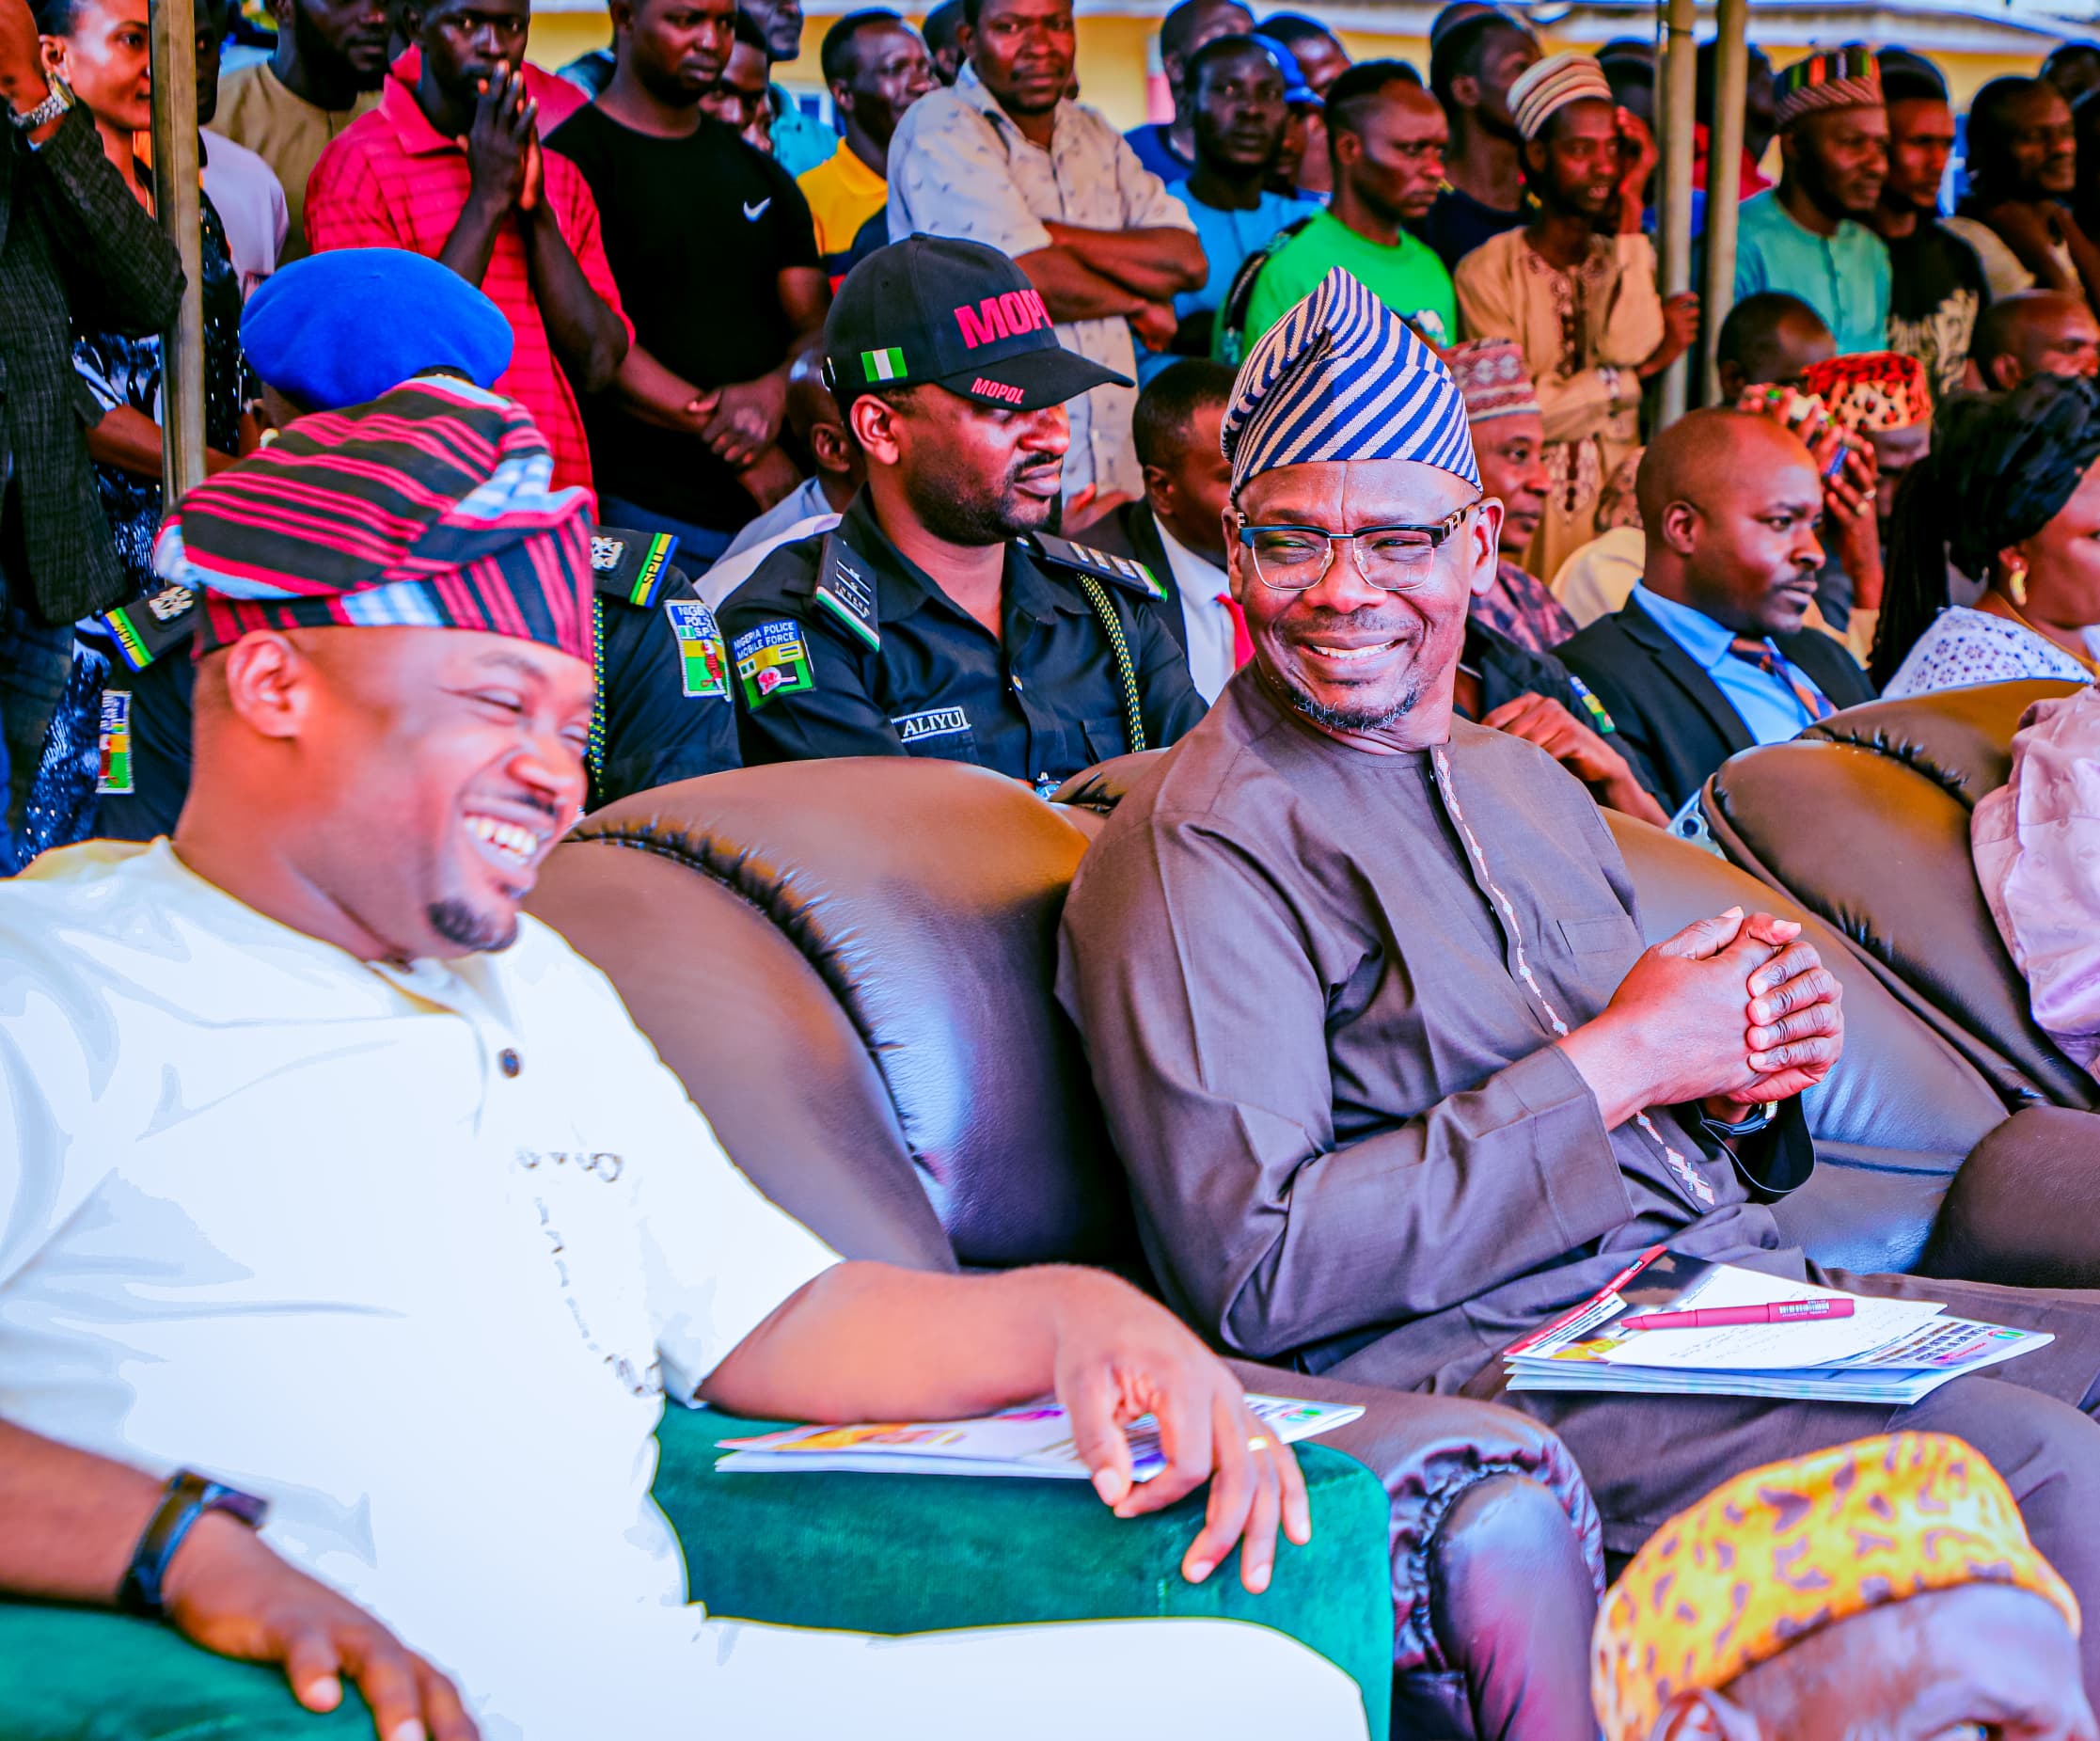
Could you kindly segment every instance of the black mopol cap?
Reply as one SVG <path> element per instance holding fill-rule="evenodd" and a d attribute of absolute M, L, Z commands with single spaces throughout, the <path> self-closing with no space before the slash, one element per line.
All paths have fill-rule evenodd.
<path fill-rule="evenodd" d="M 1098 385 L 1132 386 L 1131 380 L 1060 345 L 1041 296 L 1012 259 L 982 243 L 916 234 L 875 251 L 849 271 L 835 295 L 825 326 L 825 379 L 842 401 L 881 386 L 933 383 L 977 401 L 1033 410 L 1064 403 Z"/>

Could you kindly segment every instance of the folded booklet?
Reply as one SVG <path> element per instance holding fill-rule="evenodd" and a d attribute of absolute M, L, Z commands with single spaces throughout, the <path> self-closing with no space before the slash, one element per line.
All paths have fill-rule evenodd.
<path fill-rule="evenodd" d="M 1512 1345 L 1504 1357 L 1510 1390 L 1670 1394 L 1719 1394 L 1903 1404 L 1913 1403 L 1950 1380 L 2043 1347 L 2052 1336 L 1943 1316 L 1942 1304 L 1854 1294 L 1656 1248 L 1650 1248 L 1591 1299 Z M 1631 1328 L 1627 1321 L 1650 1313 L 1759 1306 L 1824 1298 L 1850 1298 L 1854 1311 L 1845 1317 L 1692 1328 Z"/>
<path fill-rule="evenodd" d="M 755 1437 L 719 1441 L 733 1452 L 715 1464 L 719 1472 L 831 1471 L 1086 1479 L 1090 1472 L 1077 1452 L 1063 1406 L 1046 1402 L 972 1420 L 799 1427 Z M 1362 1407 L 1249 1395 L 1250 1410 L 1284 1443 L 1293 1443 L 1332 1430 L 1362 1416 Z M 1151 1480 L 1167 1466 L 1155 1418 L 1148 1414 L 1124 1428 L 1131 1447 L 1134 1480 Z"/>

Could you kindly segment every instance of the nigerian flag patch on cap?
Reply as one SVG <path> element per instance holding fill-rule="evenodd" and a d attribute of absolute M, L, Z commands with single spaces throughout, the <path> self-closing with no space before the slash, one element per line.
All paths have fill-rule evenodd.
<path fill-rule="evenodd" d="M 907 372 L 904 354 L 900 346 L 887 349 L 862 352 L 861 356 L 866 380 L 870 382 L 887 382 L 904 379 Z"/>

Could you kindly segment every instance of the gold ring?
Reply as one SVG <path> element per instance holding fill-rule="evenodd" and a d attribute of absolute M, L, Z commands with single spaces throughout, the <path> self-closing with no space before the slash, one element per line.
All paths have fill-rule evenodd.
<path fill-rule="evenodd" d="M 1270 1438 L 1264 1435 L 1256 1435 L 1250 1438 L 1247 1443 L 1247 1448 L 1252 1452 L 1259 1452 L 1270 1448 L 1271 1442 Z"/>

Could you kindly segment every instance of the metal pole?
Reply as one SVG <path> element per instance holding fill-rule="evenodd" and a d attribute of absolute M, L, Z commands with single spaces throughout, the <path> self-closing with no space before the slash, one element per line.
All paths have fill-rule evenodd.
<path fill-rule="evenodd" d="M 1660 260 L 1661 290 L 1666 296 L 1690 288 L 1692 178 L 1694 149 L 1696 0 L 1666 0 L 1666 38 L 1662 60 L 1663 188 Z M 1661 390 L 1660 425 L 1666 425 L 1680 417 L 1686 407 L 1688 366 L 1682 357 L 1664 373 Z"/>
<path fill-rule="evenodd" d="M 1708 157 L 1705 234 L 1706 273 L 1700 348 L 1705 404 L 1717 404 L 1719 391 L 1714 362 L 1719 326 L 1732 307 L 1748 56 L 1747 44 L 1748 0 L 1718 0 L 1714 107 Z"/>
<path fill-rule="evenodd" d="M 156 211 L 161 227 L 179 253 L 186 283 L 175 326 L 163 334 L 162 418 L 165 502 L 171 508 L 187 489 L 204 479 L 206 448 L 203 417 L 203 334 L 199 170 L 196 69 L 197 55 L 194 0 L 152 0 L 150 40 L 152 155 Z"/>

